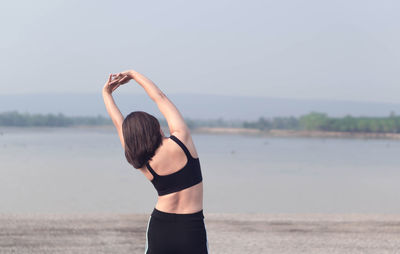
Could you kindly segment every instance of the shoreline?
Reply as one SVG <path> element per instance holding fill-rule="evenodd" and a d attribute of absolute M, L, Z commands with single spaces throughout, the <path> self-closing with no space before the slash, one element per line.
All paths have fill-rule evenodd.
<path fill-rule="evenodd" d="M 222 134 L 236 134 L 251 135 L 267 137 L 294 137 L 317 138 L 347 138 L 351 139 L 353 138 L 370 139 L 389 139 L 400 140 L 400 133 L 377 133 L 355 132 L 342 132 L 320 131 L 291 130 L 281 130 L 275 129 L 263 131 L 263 130 L 247 128 L 225 128 L 217 127 L 199 127 L 192 130 L 193 133 L 199 133 Z"/>
<path fill-rule="evenodd" d="M 292 130 L 281 130 L 277 129 L 267 130 L 261 130 L 253 128 L 223 127 L 196 127 L 190 129 L 193 134 L 202 134 L 241 135 L 246 135 L 262 137 L 287 137 L 310 138 L 335 138 L 358 139 L 383 139 L 400 140 L 400 133 L 380 133 L 358 132 L 344 132 L 322 131 Z M 0 136 L 3 135 L 5 130 L 38 130 L 45 129 L 49 130 L 58 129 L 70 129 L 93 130 L 104 130 L 102 131 L 114 130 L 114 125 L 100 125 L 96 126 L 88 125 L 77 125 L 75 126 L 52 127 L 50 126 L 31 126 L 27 127 L 13 126 L 0 126 Z M 167 127 L 161 127 L 166 134 L 169 132 Z"/>

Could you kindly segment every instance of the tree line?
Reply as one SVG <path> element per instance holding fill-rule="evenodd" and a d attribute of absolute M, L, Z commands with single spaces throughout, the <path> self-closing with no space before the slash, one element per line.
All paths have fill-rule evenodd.
<path fill-rule="evenodd" d="M 111 120 L 100 115 L 96 117 L 86 117 L 84 116 L 68 117 L 61 113 L 57 114 L 38 114 L 20 113 L 16 111 L 11 111 L 7 112 L 0 113 L 0 126 L 7 126 L 28 127 L 35 126 L 62 127 L 66 127 L 76 125 L 107 125 L 112 124 Z"/>
<path fill-rule="evenodd" d="M 287 130 L 309 130 L 347 132 L 365 132 L 388 133 L 400 133 L 400 117 L 391 112 L 389 116 L 385 117 L 354 117 L 349 115 L 342 117 L 329 117 L 326 113 L 313 112 L 299 117 L 281 117 L 267 118 L 261 117 L 256 121 L 252 121 L 225 120 L 221 117 L 217 119 L 201 120 L 185 119 L 189 128 L 204 127 L 227 127 L 256 128 L 262 130 L 280 129 Z M 38 114 L 20 113 L 16 111 L 0 112 L 0 126 L 18 126 L 22 127 L 39 126 L 67 127 L 77 125 L 87 125 L 91 126 L 100 125 L 112 125 L 111 119 L 99 115 L 94 117 L 88 116 L 74 116 L 76 117 L 66 116 L 62 113 L 56 114 Z M 161 126 L 167 126 L 166 119 L 159 119 Z"/>
<path fill-rule="evenodd" d="M 400 133 L 400 116 L 396 116 L 394 112 L 391 112 L 389 116 L 385 117 L 354 117 L 349 115 L 342 117 L 330 117 L 326 114 L 318 112 L 311 112 L 311 113 L 298 117 L 276 117 L 271 119 L 267 119 L 261 116 L 256 122 L 243 122 L 243 128 L 255 128 L 263 130 L 277 129 L 296 130 L 311 130 L 326 131 L 349 132 L 363 132 L 386 133 Z"/>
<path fill-rule="evenodd" d="M 40 114 L 20 113 L 17 111 L 0 112 L 0 126 L 32 127 L 36 126 L 38 127 L 42 126 L 53 127 L 65 127 L 77 125 L 87 125 L 91 126 L 102 125 L 111 125 L 113 124 L 110 118 L 99 115 L 95 117 L 87 116 L 75 116 L 77 117 L 66 116 L 62 113 L 54 114 Z M 204 127 L 242 127 L 243 123 L 238 121 L 227 121 L 222 118 L 203 120 L 197 120 L 186 118 L 184 118 L 189 128 Z M 163 118 L 159 118 L 160 126 L 168 126 L 167 121 Z"/>

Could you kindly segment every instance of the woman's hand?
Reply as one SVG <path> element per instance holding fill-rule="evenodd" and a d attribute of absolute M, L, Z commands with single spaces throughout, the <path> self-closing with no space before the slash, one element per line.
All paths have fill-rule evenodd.
<path fill-rule="evenodd" d="M 103 88 L 103 92 L 110 94 L 116 89 L 121 85 L 117 82 L 116 83 L 115 74 L 110 74 L 108 79 Z"/>
<path fill-rule="evenodd" d="M 125 71 L 115 74 L 110 74 L 110 75 L 106 83 L 103 88 L 103 92 L 104 91 L 110 94 L 115 90 L 121 85 L 128 83 L 131 79 L 134 79 L 133 75 L 133 71 Z"/>
<path fill-rule="evenodd" d="M 133 75 L 134 71 L 130 70 L 128 71 L 126 71 L 115 74 L 115 79 L 112 81 L 118 83 L 121 85 L 126 83 L 133 79 L 134 79 L 134 77 Z"/>

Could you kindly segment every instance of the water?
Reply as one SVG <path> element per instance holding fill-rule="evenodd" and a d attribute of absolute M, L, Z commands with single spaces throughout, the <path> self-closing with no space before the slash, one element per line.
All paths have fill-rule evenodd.
<path fill-rule="evenodd" d="M 400 207 L 400 158 L 400 141 L 390 140 L 278 138 L 238 135 L 192 134 L 200 159 L 204 183 L 204 211 L 209 212 L 314 213 L 346 213 L 350 212 L 373 213 L 400 213 Z M 157 195 L 152 185 L 142 174 L 127 163 L 121 145 L 114 129 L 108 128 L 85 129 L 75 128 L 0 128 L 0 213 L 56 212 L 115 212 L 120 213 L 151 212 L 156 202 Z"/>

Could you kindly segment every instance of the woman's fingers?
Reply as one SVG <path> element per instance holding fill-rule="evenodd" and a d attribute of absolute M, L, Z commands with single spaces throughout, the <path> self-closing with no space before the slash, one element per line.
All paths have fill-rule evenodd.
<path fill-rule="evenodd" d="M 113 91 L 119 87 L 121 85 L 119 83 L 113 87 L 112 90 Z"/>
<path fill-rule="evenodd" d="M 107 84 L 110 88 L 113 91 L 119 87 L 121 85 L 127 83 L 130 79 L 129 75 L 125 74 L 121 72 L 121 73 L 114 74 L 110 74 L 108 79 Z"/>
<path fill-rule="evenodd" d="M 123 76 L 122 73 L 118 73 L 116 77 L 116 79 L 119 79 Z"/>
<path fill-rule="evenodd" d="M 129 81 L 129 77 L 127 75 L 123 77 L 119 80 L 120 85 L 121 84 L 123 84 L 128 82 Z"/>
<path fill-rule="evenodd" d="M 111 77 L 112 74 L 110 74 L 107 81 L 106 80 L 106 84 L 109 84 L 111 82 L 112 78 L 112 75 Z"/>

